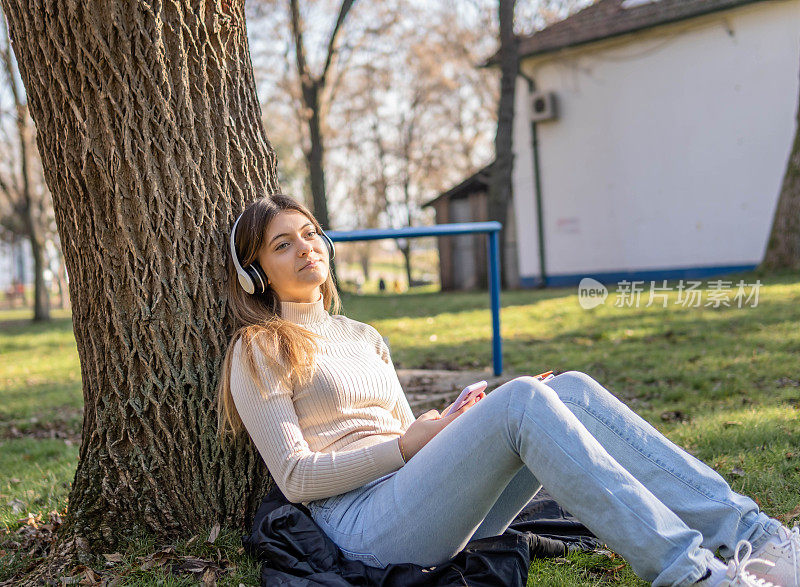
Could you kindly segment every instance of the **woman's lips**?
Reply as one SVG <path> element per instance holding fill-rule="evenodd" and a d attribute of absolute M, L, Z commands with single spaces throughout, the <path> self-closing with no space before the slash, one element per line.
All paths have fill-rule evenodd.
<path fill-rule="evenodd" d="M 319 261 L 313 261 L 301 268 L 301 271 L 308 268 L 316 266 L 319 264 Z"/>

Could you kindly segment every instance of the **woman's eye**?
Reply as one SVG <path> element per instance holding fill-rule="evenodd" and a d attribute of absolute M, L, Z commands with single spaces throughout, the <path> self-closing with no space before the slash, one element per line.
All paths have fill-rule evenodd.
<path fill-rule="evenodd" d="M 284 245 L 287 245 L 288 247 L 288 243 L 284 243 L 286 242 L 279 244 L 276 248 L 276 250 L 280 250 Z"/>
<path fill-rule="evenodd" d="M 309 235 L 314 236 L 318 235 L 317 234 L 317 232 L 313 230 L 309 232 L 307 236 Z"/>

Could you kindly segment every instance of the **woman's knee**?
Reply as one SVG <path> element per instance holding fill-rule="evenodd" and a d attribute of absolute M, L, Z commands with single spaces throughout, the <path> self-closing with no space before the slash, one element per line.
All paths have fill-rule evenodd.
<path fill-rule="evenodd" d="M 568 398 L 572 401 L 585 404 L 590 402 L 605 390 L 597 381 L 587 374 L 583 372 L 573 370 L 562 373 L 555 377 L 547 383 L 559 396 L 562 400 Z"/>
<path fill-rule="evenodd" d="M 507 384 L 507 392 L 514 396 L 509 400 L 516 405 L 523 405 L 529 403 L 550 404 L 560 401 L 556 392 L 536 378 L 531 376 L 521 376 L 511 380 Z"/>

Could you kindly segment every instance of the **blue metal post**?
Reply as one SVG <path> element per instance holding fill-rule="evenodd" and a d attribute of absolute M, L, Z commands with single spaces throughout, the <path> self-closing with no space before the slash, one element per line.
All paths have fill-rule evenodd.
<path fill-rule="evenodd" d="M 502 340 L 500 334 L 500 272 L 499 249 L 499 231 L 494 231 L 489 233 L 489 239 L 488 243 L 489 253 L 489 273 L 492 319 L 493 339 L 493 361 L 494 375 L 498 376 L 502 374 L 503 363 L 502 354 Z"/>
<path fill-rule="evenodd" d="M 423 227 L 407 227 L 396 229 L 366 229 L 350 231 L 327 231 L 328 236 L 335 242 L 348 242 L 372 240 L 467 234 L 485 233 L 489 238 L 487 245 L 489 250 L 489 273 L 493 334 L 492 346 L 494 376 L 502 375 L 502 341 L 500 337 L 500 271 L 499 248 L 499 232 L 502 228 L 501 223 L 494 221 L 484 222 L 454 223 Z"/>

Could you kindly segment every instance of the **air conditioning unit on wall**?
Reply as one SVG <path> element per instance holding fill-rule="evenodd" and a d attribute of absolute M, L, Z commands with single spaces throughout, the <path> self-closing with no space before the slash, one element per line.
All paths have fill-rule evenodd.
<path fill-rule="evenodd" d="M 535 122 L 540 122 L 548 120 L 552 120 L 557 118 L 557 106 L 555 93 L 551 92 L 533 92 L 530 96 L 530 100 L 531 120 Z"/>

